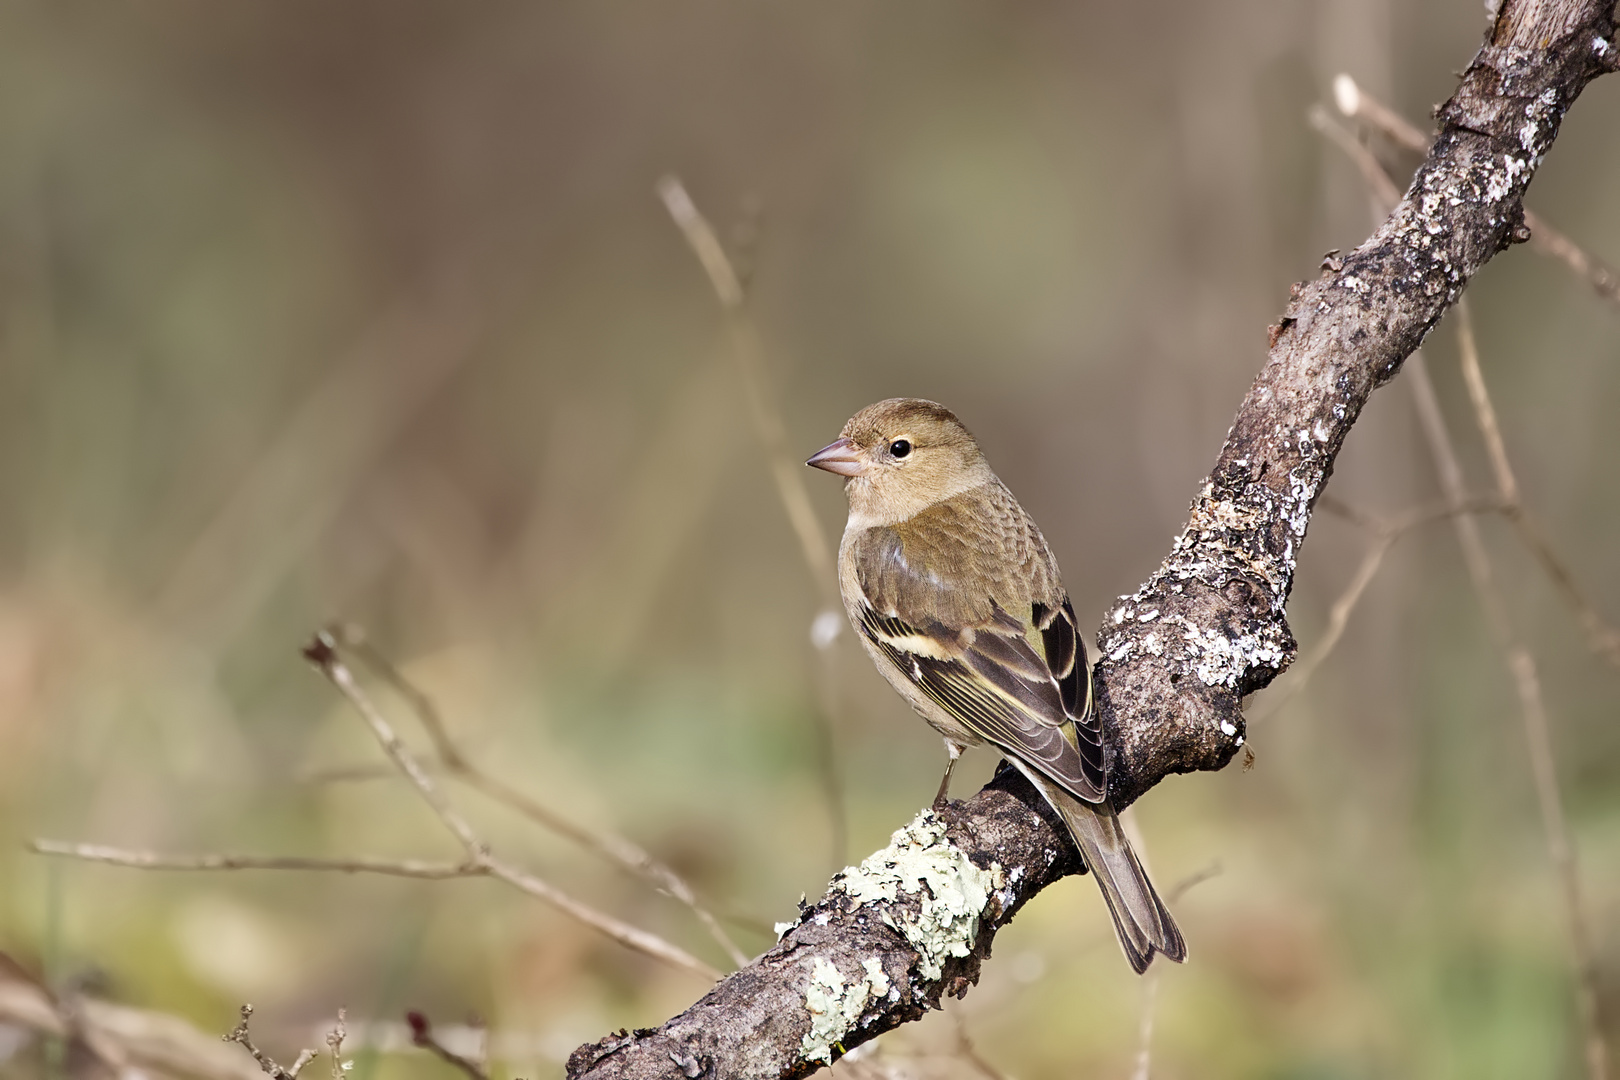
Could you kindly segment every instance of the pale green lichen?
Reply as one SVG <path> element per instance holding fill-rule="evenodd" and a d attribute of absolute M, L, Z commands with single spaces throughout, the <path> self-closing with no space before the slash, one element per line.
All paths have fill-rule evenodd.
<path fill-rule="evenodd" d="M 802 1060 L 831 1064 L 835 1048 L 842 1052 L 841 1042 L 856 1025 L 869 1000 L 887 998 L 892 988 L 879 958 L 874 957 L 863 960 L 863 976 L 849 984 L 835 966 L 824 958 L 816 958 L 804 1004 L 811 1017 L 811 1029 L 802 1037 L 800 1049 Z"/>
<path fill-rule="evenodd" d="M 946 838 L 945 824 L 929 810 L 924 810 L 911 823 L 894 833 L 889 846 L 868 857 L 859 868 L 847 868 L 834 886 L 862 904 L 897 900 L 903 892 L 921 897 L 919 912 L 884 910 L 884 921 L 902 934 L 920 955 L 919 972 L 925 980 L 940 979 L 945 959 L 968 955 L 977 936 L 980 917 L 993 893 L 1003 885 L 1002 867 L 994 863 L 988 871 L 978 867 Z"/>

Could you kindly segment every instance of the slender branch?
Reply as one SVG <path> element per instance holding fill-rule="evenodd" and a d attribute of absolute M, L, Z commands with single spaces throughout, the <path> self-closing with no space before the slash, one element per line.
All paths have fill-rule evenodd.
<path fill-rule="evenodd" d="M 463 1073 L 472 1080 L 489 1080 L 489 1074 L 483 1063 L 471 1057 L 457 1053 L 445 1046 L 434 1036 L 430 1020 L 423 1012 L 412 1010 L 405 1015 L 411 1031 L 413 1045 L 428 1050 Z"/>
<path fill-rule="evenodd" d="M 1460 516 L 1453 522 L 1469 574 L 1486 616 L 1487 624 L 1508 668 L 1518 696 L 1531 767 L 1549 853 L 1558 877 L 1575 961 L 1577 1001 L 1584 1034 L 1589 1080 L 1603 1080 L 1608 1075 L 1606 1050 L 1599 1018 L 1595 955 L 1581 895 L 1579 872 L 1559 789 L 1548 720 L 1535 661 L 1516 635 L 1475 520 Z M 1462 471 L 1422 357 L 1414 357 L 1412 384 L 1421 424 L 1433 455 L 1443 491 L 1451 493 L 1462 490 Z"/>
<path fill-rule="evenodd" d="M 1538 560 L 1575 612 L 1593 651 L 1620 668 L 1620 632 L 1606 622 L 1577 584 L 1567 565 L 1554 549 L 1545 531 L 1525 505 L 1507 453 L 1494 407 L 1480 365 L 1471 314 L 1464 300 L 1458 307 L 1459 362 L 1479 429 L 1487 450 L 1506 514 L 1526 546 Z"/>
<path fill-rule="evenodd" d="M 240 1022 L 232 1031 L 222 1037 L 223 1041 L 237 1043 L 244 1047 L 257 1063 L 262 1071 L 274 1080 L 294 1080 L 305 1066 L 317 1056 L 318 1051 L 308 1048 L 301 1050 L 293 1064 L 284 1068 L 258 1049 L 251 1039 L 249 1031 L 249 1023 L 254 1010 L 252 1004 L 245 1004 L 240 1007 Z"/>
<path fill-rule="evenodd" d="M 728 337 L 756 434 L 766 452 L 777 493 L 796 536 L 808 570 L 820 596 L 820 608 L 811 625 L 811 640 L 819 655 L 817 686 L 818 767 L 831 826 L 831 861 L 834 868 L 844 866 L 847 854 L 847 821 L 833 725 L 839 706 L 839 686 L 833 645 L 845 624 L 834 571 L 833 549 L 814 511 L 798 455 L 791 454 L 782 410 L 767 382 L 758 331 L 747 311 L 745 289 L 714 228 L 696 206 L 679 178 L 669 174 L 658 181 L 657 193 L 706 272 L 724 313 Z"/>
<path fill-rule="evenodd" d="M 1601 1018 L 1595 948 L 1588 925 L 1573 842 L 1563 808 L 1547 713 L 1534 657 L 1516 635 L 1475 518 L 1459 514 L 1452 519 L 1468 571 L 1492 635 L 1514 682 L 1548 849 L 1560 885 L 1575 968 L 1577 1006 L 1582 1027 L 1588 1080 L 1606 1080 L 1609 1071 Z M 1463 298 L 1457 303 L 1460 363 L 1480 432 L 1490 458 L 1501 502 L 1512 519 L 1527 518 L 1480 366 L 1469 307 Z M 1443 494 L 1453 502 L 1461 502 L 1466 487 L 1458 457 L 1421 354 L 1413 354 L 1411 380 L 1420 421 L 1434 459 Z M 1342 83 L 1338 89 L 1342 109 L 1348 96 Z M 1374 183 L 1375 192 L 1381 195 L 1384 189 Z"/>
<path fill-rule="evenodd" d="M 471 865 L 483 868 L 485 872 L 547 903 L 626 946 L 709 979 L 719 978 L 721 973 L 679 947 L 650 932 L 637 928 L 580 902 L 543 879 L 494 857 L 463 817 L 452 806 L 366 694 L 339 655 L 335 638 L 323 629 L 304 650 L 304 656 L 342 693 L 369 727 L 382 750 L 404 774 L 446 828 L 462 844 Z"/>
<path fill-rule="evenodd" d="M 1533 250 L 1564 263 L 1570 271 L 1587 282 L 1600 297 L 1620 306 L 1620 272 L 1587 252 L 1566 235 L 1527 208 L 1524 212 L 1524 222 L 1530 233 L 1529 243 Z M 1421 153 L 1427 152 L 1431 139 L 1400 115 L 1363 91 L 1350 75 L 1341 73 L 1334 80 L 1335 103 L 1343 115 L 1361 121 L 1404 149 Z"/>
<path fill-rule="evenodd" d="M 487 867 L 471 863 L 426 862 L 414 860 L 388 860 L 369 857 L 333 858 L 294 856 L 259 856 L 211 853 L 196 855 L 165 855 L 154 852 L 36 838 L 28 847 L 36 853 L 138 869 L 170 871 L 207 871 L 256 870 L 366 873 L 432 880 L 486 876 L 490 873 Z"/>
<path fill-rule="evenodd" d="M 1267 710 L 1259 719 L 1268 719 L 1281 713 L 1285 706 L 1305 688 L 1314 673 L 1330 655 L 1340 640 L 1350 617 L 1389 551 L 1399 539 L 1418 527 L 1463 514 L 1507 511 L 1507 505 L 1497 498 L 1470 498 L 1458 504 L 1416 509 L 1391 522 L 1332 501 L 1335 508 L 1374 533 L 1374 538 L 1352 578 L 1330 608 L 1328 621 L 1320 639 L 1289 673 L 1286 685 L 1269 699 Z"/>
<path fill-rule="evenodd" d="M 406 700 L 428 734 L 441 764 L 448 773 L 494 800 L 509 807 L 547 829 L 603 857 L 647 881 L 687 906 L 736 967 L 745 966 L 750 960 L 712 914 L 698 899 L 692 887 L 672 868 L 626 838 L 613 833 L 591 830 L 561 815 L 472 763 L 454 742 L 433 699 L 410 681 L 386 655 L 374 646 L 362 627 L 349 623 L 329 626 L 327 632 L 343 647 L 352 651 Z"/>
<path fill-rule="evenodd" d="M 1100 633 L 1095 683 L 1109 753 L 1111 798 L 1125 806 L 1170 773 L 1223 767 L 1243 743 L 1242 699 L 1287 667 L 1297 651 L 1283 614 L 1310 516 L 1341 445 L 1373 390 L 1392 378 L 1484 263 L 1519 237 L 1524 191 L 1556 137 L 1564 114 L 1585 86 L 1605 70 L 1613 0 L 1504 0 L 1489 40 L 1440 114 L 1442 129 L 1406 196 L 1367 242 L 1298 287 L 1272 334 L 1269 360 L 1249 392 L 1173 551 L 1140 590 L 1113 606 Z M 972 986 L 996 931 L 1039 889 L 1076 868 L 1076 858 L 1035 791 L 1007 769 L 972 799 L 923 814 L 800 915 L 773 949 L 657 1029 L 621 1033 L 575 1050 L 567 1069 L 570 1078 L 800 1077 Z"/>
<path fill-rule="evenodd" d="M 1471 319 L 1464 317 L 1458 323 L 1464 373 L 1498 481 L 1506 501 L 1502 509 L 1524 543 L 1575 612 L 1591 649 L 1613 666 L 1620 667 L 1620 631 L 1601 617 L 1535 517 L 1524 506 L 1503 449 L 1500 432 L 1480 375 Z M 1318 106 L 1309 111 L 1310 123 L 1349 155 L 1383 207 L 1392 206 L 1400 196 L 1382 163 L 1360 142 Z M 1406 145 L 1428 143 L 1420 133 L 1383 106 L 1359 93 L 1348 76 L 1340 76 L 1335 88 L 1341 111 L 1361 117 Z M 1525 223 L 1532 221 L 1527 210 Z"/>

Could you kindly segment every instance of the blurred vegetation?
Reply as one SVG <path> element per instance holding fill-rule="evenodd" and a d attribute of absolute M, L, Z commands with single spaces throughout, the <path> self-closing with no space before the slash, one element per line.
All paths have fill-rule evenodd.
<path fill-rule="evenodd" d="M 750 299 L 794 446 L 813 452 L 862 404 L 897 393 L 937 398 L 959 411 L 1052 542 L 1087 623 L 1161 559 L 1252 375 L 1288 285 L 1369 231 L 1361 180 L 1304 120 L 1340 70 L 1417 120 L 1447 94 L 1484 28 L 1478 0 L 1194 4 L 378 3 L 14 0 L 0 7 L 0 948 L 51 979 L 226 1031 L 251 999 L 260 1043 L 285 1058 L 342 1004 L 356 1022 L 422 1008 L 443 1024 L 475 1012 L 512 1041 L 499 1076 L 552 1077 L 577 1043 L 670 1016 L 704 989 L 496 883 L 260 873 L 164 875 L 40 859 L 23 846 L 39 835 L 159 850 L 456 858 L 453 844 L 399 780 L 323 781 L 321 772 L 380 761 L 366 733 L 296 650 L 323 619 L 353 618 L 433 696 L 470 755 L 563 813 L 634 838 L 689 877 L 752 951 L 833 869 L 816 752 L 811 582 L 747 419 L 710 287 L 652 191 L 673 170 L 723 230 L 760 208 Z M 1221 866 L 1177 904 L 1193 960 L 1159 975 L 1153 1068 L 1161 1077 L 1570 1076 L 1581 1071 L 1566 941 L 1510 688 L 1444 523 L 1400 542 L 1311 686 L 1249 732 L 1254 767 L 1170 780 L 1137 811 L 1162 883 Z M 1522 247 L 1491 263 L 1472 289 L 1484 363 L 1525 492 L 1601 612 L 1619 615 L 1620 314 Z M 984 1058 L 1018 1078 L 1129 1073 L 1144 992 L 1117 955 L 1092 883 L 1074 879 L 1040 897 L 1000 939 L 981 986 L 952 1010 Z M 1483 521 L 1516 617 L 1541 662 L 1612 1018 L 1620 1016 L 1620 674 L 1590 655 L 1574 621 L 1503 523 Z M 943 754 L 843 635 L 836 735 L 853 856 L 877 847 L 931 795 Z M 1535 209 L 1598 254 L 1620 258 L 1620 79 L 1586 92 L 1530 193 Z M 592 903 L 723 963 L 685 909 L 460 787 L 452 794 L 501 851 Z M 1377 394 L 1340 460 L 1331 494 L 1391 514 L 1437 496 L 1404 382 Z M 1290 610 L 1308 648 L 1370 539 L 1342 518 L 1318 515 Z M 882 1053 L 917 1076 L 971 1075 L 947 1016 L 890 1035 Z M 1488 478 L 1444 325 L 1428 348 L 1445 405 L 1480 490 Z M 360 1050 L 356 1080 L 446 1074 L 427 1056 Z M 0 1074 L 53 1072 L 48 1048 L 7 1039 Z M 823 524 L 842 525 L 838 485 L 810 478 Z M 956 774 L 960 794 L 991 772 L 982 752 Z"/>

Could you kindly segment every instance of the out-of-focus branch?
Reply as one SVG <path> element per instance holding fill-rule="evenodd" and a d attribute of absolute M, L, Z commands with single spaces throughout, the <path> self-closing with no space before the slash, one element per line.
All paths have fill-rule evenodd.
<path fill-rule="evenodd" d="M 411 1031 L 413 1045 L 429 1051 L 463 1073 L 471 1080 L 489 1080 L 489 1074 L 485 1063 L 472 1057 L 455 1052 L 444 1045 L 434 1036 L 431 1022 L 423 1012 L 412 1010 L 405 1015 Z"/>
<path fill-rule="evenodd" d="M 1620 668 L 1620 632 L 1603 618 L 1580 587 L 1566 561 L 1559 555 L 1543 527 L 1524 505 L 1507 461 L 1493 411 L 1490 407 L 1478 369 L 1471 319 L 1461 318 L 1458 325 L 1463 353 L 1463 370 L 1504 500 L 1501 510 L 1577 616 L 1591 649 L 1612 665 Z M 1400 194 L 1383 165 L 1371 151 L 1318 106 L 1310 110 L 1310 123 L 1351 158 L 1368 184 L 1376 201 L 1385 207 L 1395 204 Z M 1346 75 L 1337 85 L 1340 109 L 1348 112 L 1347 99 L 1354 104 L 1357 115 L 1384 130 L 1402 131 L 1403 146 L 1408 139 L 1422 141 L 1422 136 L 1382 106 L 1351 89 L 1345 89 Z M 1468 370 L 1471 356 L 1473 374 Z"/>
<path fill-rule="evenodd" d="M 1620 305 L 1620 272 L 1586 251 L 1527 207 L 1524 212 L 1524 222 L 1530 232 L 1529 244 L 1533 250 L 1564 263 L 1575 275 L 1585 280 L 1598 295 L 1611 303 Z M 1363 91 L 1350 75 L 1341 73 L 1334 80 L 1334 100 L 1341 113 L 1378 131 L 1397 145 L 1409 151 L 1426 153 L 1431 138 L 1397 113 Z"/>
<path fill-rule="evenodd" d="M 1480 366 L 1471 315 L 1465 303 L 1459 304 L 1458 316 L 1459 362 L 1479 429 L 1486 446 L 1506 515 L 1518 532 L 1522 541 L 1542 566 L 1567 602 L 1574 610 L 1593 651 L 1616 667 L 1620 667 L 1620 633 L 1602 617 L 1577 583 L 1567 564 L 1556 551 L 1539 521 L 1524 504 L 1517 481 L 1507 455 L 1496 414 Z"/>
<path fill-rule="evenodd" d="M 1520 237 L 1523 192 L 1556 138 L 1564 114 L 1588 82 L 1603 72 L 1613 26 L 1612 0 L 1503 0 L 1490 43 L 1473 62 L 1440 115 L 1442 129 L 1404 200 L 1359 249 L 1328 264 L 1322 278 L 1298 286 L 1272 334 L 1269 360 L 1247 395 L 1174 549 L 1150 579 L 1106 615 L 1094 679 L 1110 755 L 1110 796 L 1123 807 L 1170 773 L 1223 767 L 1243 743 L 1242 699 L 1268 683 L 1294 659 L 1295 645 L 1283 614 L 1310 516 L 1342 443 L 1373 390 L 1392 378 L 1485 262 Z M 1005 771 L 973 799 L 922 815 L 807 909 L 773 949 L 657 1029 L 620 1033 L 578 1049 L 567 1064 L 569 1078 L 800 1077 L 968 988 L 997 930 L 1029 897 L 1075 867 L 1074 855 L 1034 792 Z"/>
<path fill-rule="evenodd" d="M 35 1038 L 60 1039 L 76 1043 L 115 1077 L 143 1074 L 203 1080 L 256 1080 L 262 1075 L 257 1067 L 240 1054 L 176 1016 L 80 996 L 55 993 L 8 956 L 0 952 L 0 1023 Z"/>
<path fill-rule="evenodd" d="M 490 875 L 488 868 L 474 863 L 427 862 L 414 860 L 388 860 L 369 857 L 333 858 L 294 856 L 261 856 L 215 853 L 192 855 L 171 855 L 99 845 L 74 843 L 45 839 L 34 839 L 29 846 L 36 853 L 138 869 L 177 871 L 273 870 L 278 871 L 315 871 L 376 874 L 433 880 Z"/>
<path fill-rule="evenodd" d="M 633 926 L 579 901 L 543 879 L 495 856 L 464 817 L 455 809 L 362 688 L 338 652 L 337 638 L 323 629 L 303 651 L 303 655 L 327 677 L 360 715 L 385 753 L 465 851 L 464 863 L 426 862 L 365 857 L 338 859 L 292 856 L 250 856 L 219 854 L 177 856 L 50 840 L 35 840 L 32 849 L 43 854 L 152 870 L 302 870 L 375 873 L 426 879 L 491 876 L 551 905 L 580 922 L 637 951 L 712 980 L 720 977 L 719 971 L 657 935 Z"/>
<path fill-rule="evenodd" d="M 759 334 L 747 311 L 744 286 L 712 225 L 698 209 L 678 177 L 670 175 L 659 180 L 656 192 L 707 274 L 725 316 L 726 330 L 745 395 L 748 412 L 767 458 L 778 495 L 798 540 L 808 570 L 820 597 L 820 607 L 810 627 L 810 638 L 818 654 L 818 766 L 830 820 L 832 866 L 843 866 L 847 853 L 847 824 L 841 774 L 837 764 L 834 722 L 839 706 L 839 683 L 833 646 L 845 623 L 834 574 L 833 549 L 814 511 L 799 456 L 790 452 L 786 426 L 779 404 L 768 386 Z"/>
<path fill-rule="evenodd" d="M 339 690 L 362 718 L 384 752 L 409 781 L 444 826 L 461 844 L 471 865 L 482 867 L 488 874 L 554 906 L 584 924 L 637 951 L 711 979 L 721 977 L 714 968 L 657 935 L 628 924 L 579 901 L 544 880 L 495 857 L 462 816 L 456 811 L 366 694 L 338 653 L 336 639 L 323 629 L 304 650 L 304 656 Z"/>
<path fill-rule="evenodd" d="M 1324 495 L 1319 505 L 1325 509 L 1330 507 L 1373 533 L 1373 541 L 1349 582 L 1330 607 L 1328 621 L 1320 639 L 1289 673 L 1286 684 L 1272 697 L 1262 718 L 1275 716 L 1304 689 L 1313 674 L 1333 651 L 1342 636 L 1350 617 L 1389 551 L 1399 539 L 1421 526 L 1463 514 L 1506 512 L 1507 505 L 1497 498 L 1469 498 L 1459 503 L 1416 509 L 1390 521 L 1356 509 Z"/>
<path fill-rule="evenodd" d="M 406 677 L 392 661 L 372 644 L 362 627 L 347 623 L 328 627 L 328 632 L 343 648 L 351 650 L 408 702 L 428 735 L 444 770 L 488 797 L 511 808 L 545 828 L 572 841 L 635 874 L 687 906 L 736 967 L 746 966 L 749 959 L 706 907 L 700 903 L 692 887 L 669 866 L 629 840 L 613 833 L 588 829 L 567 818 L 472 763 L 452 739 L 434 700 Z"/>
<path fill-rule="evenodd" d="M 1514 683 L 1549 855 L 1558 876 L 1575 968 L 1576 994 L 1589 1080 L 1607 1080 L 1608 1058 L 1600 1014 L 1595 948 L 1588 925 L 1574 847 L 1563 808 L 1546 708 L 1534 657 L 1516 635 L 1475 518 L 1459 514 L 1452 518 L 1471 581 L 1485 613 L 1487 624 Z M 1504 512 L 1520 526 L 1521 535 L 1534 535 L 1533 551 L 1562 570 L 1543 534 L 1522 524 L 1528 520 L 1479 364 L 1470 313 L 1465 298 L 1458 301 L 1460 363 L 1483 440 L 1487 446 Z M 1458 457 L 1421 353 L 1411 356 L 1411 382 L 1420 422 L 1431 451 L 1444 495 L 1455 504 L 1464 500 L 1465 484 Z M 1379 198 L 1389 189 L 1374 180 L 1373 171 L 1392 187 L 1382 169 L 1370 170 L 1361 155 L 1356 160 Z M 1341 109 L 1349 113 L 1355 98 L 1342 81 L 1337 88 Z M 1382 108 L 1368 113 L 1389 123 L 1394 114 Z M 1574 588 L 1578 610 L 1596 615 Z M 1316 124 L 1325 132 L 1333 125 Z"/>
<path fill-rule="evenodd" d="M 1453 520 L 1466 565 L 1492 635 L 1505 660 L 1517 694 L 1549 854 L 1559 880 L 1576 970 L 1576 997 L 1582 1024 L 1588 1080 L 1606 1080 L 1608 1058 L 1599 1016 L 1595 953 L 1586 917 L 1577 863 L 1559 788 L 1551 742 L 1550 727 L 1534 658 L 1515 633 L 1475 519 L 1459 516 Z M 1421 357 L 1414 357 L 1412 384 L 1420 421 L 1436 464 L 1443 492 L 1460 493 L 1463 483 L 1461 468 L 1435 393 Z"/>

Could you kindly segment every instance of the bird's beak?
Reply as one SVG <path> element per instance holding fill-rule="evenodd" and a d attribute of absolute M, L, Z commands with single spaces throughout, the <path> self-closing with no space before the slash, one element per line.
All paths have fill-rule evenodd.
<path fill-rule="evenodd" d="M 861 476 L 869 472 L 869 465 L 850 438 L 841 438 L 808 458 L 805 464 L 833 473 L 849 477 Z"/>

